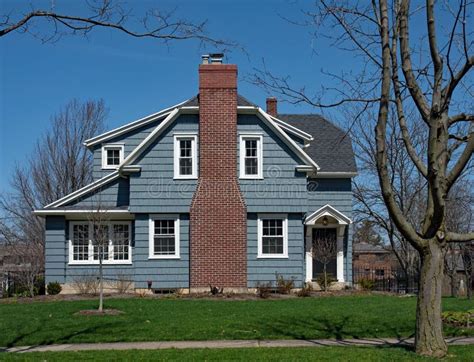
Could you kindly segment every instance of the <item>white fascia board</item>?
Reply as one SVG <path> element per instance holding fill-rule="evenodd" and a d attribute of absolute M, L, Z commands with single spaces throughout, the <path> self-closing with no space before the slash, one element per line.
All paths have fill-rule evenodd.
<path fill-rule="evenodd" d="M 126 166 L 130 164 L 137 159 L 146 147 L 168 127 L 168 125 L 172 123 L 180 113 L 180 108 L 176 108 L 170 112 L 166 118 L 141 142 L 125 159 L 118 167 L 119 171 L 120 171 Z"/>
<path fill-rule="evenodd" d="M 299 155 L 301 159 L 311 166 L 317 171 L 321 168 L 320 167 L 288 136 L 280 127 L 277 123 L 273 121 L 269 115 L 260 108 L 258 108 L 257 113 L 260 119 L 261 119 L 274 130 L 276 131 L 277 135 L 279 135 L 282 139 L 295 153 Z"/>
<path fill-rule="evenodd" d="M 155 121 L 167 115 L 174 109 L 189 101 L 189 99 L 155 113 L 142 118 L 127 124 L 94 137 L 87 140 L 85 140 L 83 144 L 87 147 L 91 147 L 99 143 L 101 143 L 115 137 Z"/>
<path fill-rule="evenodd" d="M 85 194 L 98 188 L 120 177 L 118 171 L 114 171 L 102 178 L 72 193 L 45 206 L 45 208 L 51 207 L 55 207 L 55 208 L 84 195 Z"/>
<path fill-rule="evenodd" d="M 114 209 L 110 210 L 106 209 L 95 210 L 65 209 L 53 209 L 49 210 L 45 209 L 41 209 L 39 210 L 34 210 L 33 212 L 34 214 L 39 216 L 46 215 L 55 215 L 78 214 L 100 213 L 115 214 L 130 214 L 129 210 L 120 210 Z"/>
<path fill-rule="evenodd" d="M 300 172 L 314 172 L 314 167 L 306 165 L 297 165 L 296 168 L 297 171 Z"/>
<path fill-rule="evenodd" d="M 359 174 L 356 172 L 317 172 L 316 177 L 317 178 L 352 178 L 357 176 Z"/>
<path fill-rule="evenodd" d="M 269 115 L 271 118 L 273 120 L 282 128 L 292 134 L 306 141 L 310 141 L 314 140 L 312 136 L 309 134 L 285 122 L 273 116 Z"/>
<path fill-rule="evenodd" d="M 315 221 L 324 216 L 330 216 L 336 219 L 338 223 L 344 225 L 351 224 L 352 220 L 344 214 L 332 206 L 327 204 L 322 207 L 311 214 L 305 219 L 305 224 L 313 224 Z"/>

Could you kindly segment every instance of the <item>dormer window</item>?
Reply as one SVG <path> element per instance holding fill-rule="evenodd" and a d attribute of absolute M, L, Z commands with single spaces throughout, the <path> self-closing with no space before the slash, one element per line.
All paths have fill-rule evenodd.
<path fill-rule="evenodd" d="M 259 179 L 263 178 L 262 167 L 263 160 L 262 153 L 262 135 L 240 135 L 240 178 L 249 179 Z"/>
<path fill-rule="evenodd" d="M 124 158 L 124 146 L 119 144 L 109 144 L 102 147 L 102 169 L 116 169 L 122 162 Z"/>
<path fill-rule="evenodd" d="M 193 179 L 197 178 L 197 135 L 193 134 L 174 134 L 174 179 Z"/>

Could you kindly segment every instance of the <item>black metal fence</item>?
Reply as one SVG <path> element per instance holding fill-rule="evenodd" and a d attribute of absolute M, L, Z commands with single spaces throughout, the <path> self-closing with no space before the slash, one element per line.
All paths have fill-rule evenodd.
<path fill-rule="evenodd" d="M 418 293 L 418 275 L 412 274 L 406 275 L 403 270 L 390 268 L 391 267 L 371 267 L 367 268 L 353 268 L 353 284 L 363 289 L 390 292 L 402 294 L 414 294 Z"/>

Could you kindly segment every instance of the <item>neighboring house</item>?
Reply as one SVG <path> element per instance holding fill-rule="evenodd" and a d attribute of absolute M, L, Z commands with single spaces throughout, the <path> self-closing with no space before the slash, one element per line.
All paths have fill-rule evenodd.
<path fill-rule="evenodd" d="M 381 279 L 394 277 L 399 271 L 399 263 L 392 251 L 381 246 L 363 242 L 353 244 L 353 255 L 352 253 L 353 260 L 354 282 L 357 282 L 359 278 Z"/>
<path fill-rule="evenodd" d="M 236 291 L 245 291 L 263 282 L 275 282 L 276 273 L 295 280 L 296 288 L 315 277 L 311 252 L 312 239 L 323 232 L 337 241 L 336 277 L 340 283 L 350 283 L 352 279 L 352 204 L 351 179 L 357 171 L 350 139 L 346 133 L 319 115 L 301 115 L 277 114 L 276 99 L 268 98 L 266 112 L 237 94 L 237 66 L 223 64 L 219 55 L 210 55 L 199 67 L 199 95 L 189 100 L 90 139 L 84 143 L 94 154 L 93 183 L 44 207 L 35 214 L 46 217 L 46 282 L 57 281 L 68 286 L 77 277 L 97 270 L 98 255 L 93 244 L 90 217 L 94 212 L 105 210 L 110 219 L 109 228 L 110 242 L 105 261 L 105 274 L 112 280 L 117 273 L 127 273 L 133 278 L 134 288 L 159 290 L 182 289 L 194 291 L 209 290 L 209 284 Z"/>

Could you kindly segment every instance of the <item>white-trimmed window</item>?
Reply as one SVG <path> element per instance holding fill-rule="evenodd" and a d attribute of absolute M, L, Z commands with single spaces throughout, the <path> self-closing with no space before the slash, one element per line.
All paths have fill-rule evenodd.
<path fill-rule="evenodd" d="M 193 179 L 197 178 L 197 134 L 174 134 L 174 178 L 179 179 Z"/>
<path fill-rule="evenodd" d="M 249 179 L 259 179 L 263 178 L 263 174 L 262 169 L 263 168 L 262 137 L 261 135 L 240 135 L 240 178 Z"/>
<path fill-rule="evenodd" d="M 116 169 L 122 162 L 124 158 L 124 144 L 107 144 L 102 147 L 102 169 Z"/>
<path fill-rule="evenodd" d="M 150 235 L 149 236 L 149 258 L 156 259 L 176 259 L 180 257 L 180 239 L 179 232 L 180 230 L 179 215 L 153 215 L 150 219 L 149 228 Z"/>
<path fill-rule="evenodd" d="M 104 264 L 126 264 L 131 263 L 131 223 L 127 221 L 112 221 L 106 224 L 100 225 L 93 225 L 93 223 L 81 221 L 70 222 L 69 259 L 70 264 L 99 264 L 99 250 L 102 249 L 102 258 Z M 98 243 L 104 243 L 101 249 L 98 245 Z M 93 241 L 98 239 L 98 242 Z"/>
<path fill-rule="evenodd" d="M 288 258 L 288 228 L 287 215 L 259 215 L 258 220 L 258 258 Z"/>

